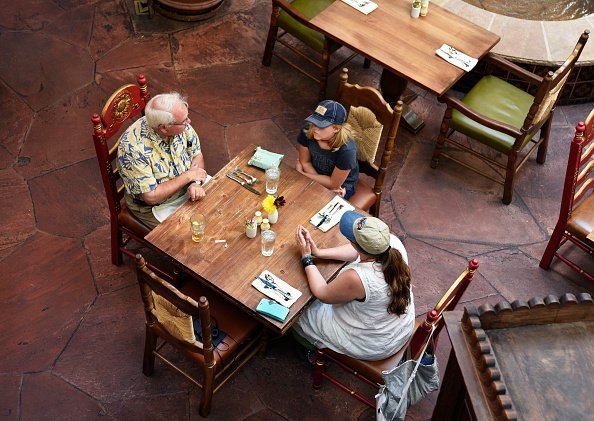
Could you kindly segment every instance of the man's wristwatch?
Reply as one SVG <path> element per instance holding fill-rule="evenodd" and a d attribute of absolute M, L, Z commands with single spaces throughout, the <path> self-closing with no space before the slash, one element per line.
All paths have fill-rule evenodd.
<path fill-rule="evenodd" d="M 201 180 L 195 180 L 194 183 L 199 184 L 197 185 L 201 186 L 203 185 L 203 181 Z"/>

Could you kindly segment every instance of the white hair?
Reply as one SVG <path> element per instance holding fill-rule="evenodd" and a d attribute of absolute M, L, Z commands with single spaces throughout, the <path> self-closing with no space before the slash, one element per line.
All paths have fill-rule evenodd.
<path fill-rule="evenodd" d="M 151 128 L 156 129 L 161 125 L 166 125 L 175 123 L 174 117 L 172 113 L 174 108 L 178 103 L 183 103 L 187 108 L 188 104 L 185 97 L 176 92 L 171 92 L 169 93 L 159 94 L 150 99 L 145 108 L 145 114 L 147 123 Z"/>

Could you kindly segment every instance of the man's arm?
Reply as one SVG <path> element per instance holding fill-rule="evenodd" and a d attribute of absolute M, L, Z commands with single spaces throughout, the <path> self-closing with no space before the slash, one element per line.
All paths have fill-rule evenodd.
<path fill-rule="evenodd" d="M 144 202 L 150 205 L 155 205 L 163 201 L 188 184 L 197 180 L 204 180 L 206 176 L 206 171 L 202 168 L 192 166 L 191 168 L 177 177 L 157 185 L 157 186 L 154 190 L 142 194 L 142 198 Z"/>

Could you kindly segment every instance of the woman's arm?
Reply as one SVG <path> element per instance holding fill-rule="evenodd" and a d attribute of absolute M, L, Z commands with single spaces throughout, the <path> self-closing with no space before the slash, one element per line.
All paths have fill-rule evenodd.
<path fill-rule="evenodd" d="M 296 167 L 299 172 L 304 175 L 331 190 L 338 190 L 342 185 L 350 173 L 350 170 L 342 170 L 336 167 L 335 166 L 331 176 L 318 174 L 311 162 L 311 156 L 308 148 L 302 145 L 299 145 L 299 156 L 298 160 L 301 167 L 300 169 L 298 164 Z"/>
<path fill-rule="evenodd" d="M 365 299 L 365 290 L 362 282 L 357 272 L 352 269 L 347 270 L 343 272 L 331 282 L 327 283 L 315 265 L 308 265 L 305 269 L 310 289 L 313 295 L 321 301 L 330 304 L 337 304 L 346 303 L 358 299 Z"/>

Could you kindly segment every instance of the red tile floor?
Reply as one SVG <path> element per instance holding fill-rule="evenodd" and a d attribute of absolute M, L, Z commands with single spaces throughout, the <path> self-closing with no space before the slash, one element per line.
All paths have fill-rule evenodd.
<path fill-rule="evenodd" d="M 143 314 L 131 260 L 116 268 L 109 261 L 108 212 L 91 138 L 90 117 L 115 88 L 144 72 L 153 93 L 178 90 L 188 95 L 193 123 L 200 135 L 209 172 L 214 173 L 249 142 L 286 154 L 289 163 L 295 158 L 295 136 L 303 119 L 316 105 L 317 86 L 275 59 L 270 69 L 260 65 L 270 12 L 269 1 L 230 0 L 213 20 L 195 24 L 133 16 L 132 0 L 3 2 L 0 16 L 0 274 L 2 357 L 0 361 L 0 415 L 7 420 L 61 419 L 82 420 L 106 416 L 112 419 L 198 419 L 196 390 L 185 380 L 159 364 L 153 378 L 145 378 L 140 370 L 143 346 Z M 556 220 L 568 147 L 576 123 L 587 115 L 594 104 L 558 107 L 547 163 L 541 167 L 531 160 L 519 177 L 511 206 L 500 204 L 501 187 L 444 160 L 436 171 L 428 167 L 442 109 L 433 96 L 420 92 L 412 107 L 428 122 L 418 135 L 400 130 L 380 214 L 406 244 L 410 258 L 418 314 L 421 318 L 473 256 L 481 260 L 480 272 L 464 297 L 464 304 L 492 303 L 563 293 L 594 292 L 594 286 L 556 262 L 548 273 L 537 265 Z M 314 392 L 310 386 L 310 366 L 296 357 L 291 340 L 279 341 L 266 356 L 254 359 L 215 396 L 211 418 L 229 420 L 374 419 L 373 412 L 330 387 Z M 361 58 L 350 65 L 353 81 L 376 86 L 380 68 L 363 69 Z M 408 411 L 408 419 L 429 420 L 436 393 Z M 443 371 L 450 345 L 444 332 L 437 353 Z M 334 92 L 337 78 L 334 74 L 328 92 Z"/>

